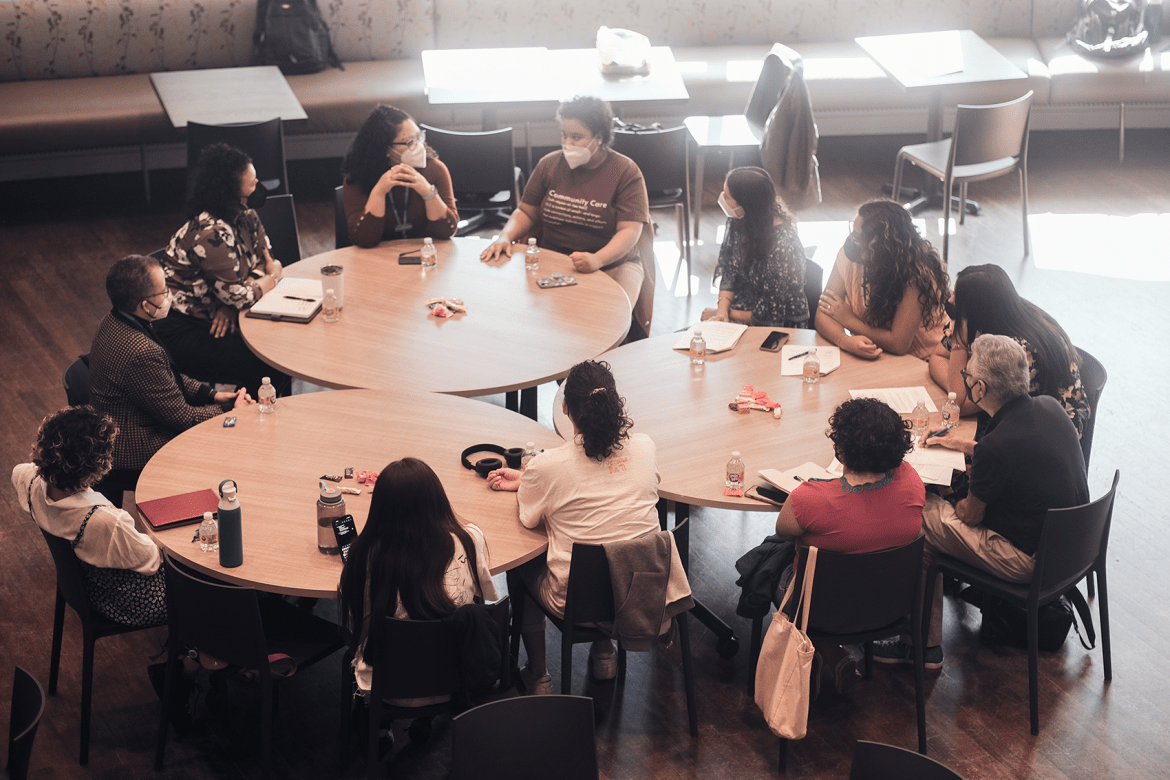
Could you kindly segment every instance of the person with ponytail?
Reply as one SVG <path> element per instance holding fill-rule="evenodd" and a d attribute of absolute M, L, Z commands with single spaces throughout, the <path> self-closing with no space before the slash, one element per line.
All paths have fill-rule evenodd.
<path fill-rule="evenodd" d="M 739 322 L 755 326 L 798 328 L 808 327 L 810 316 L 804 285 L 806 259 L 793 217 L 778 196 L 770 176 L 763 168 L 741 167 L 728 172 L 718 203 L 728 218 L 726 236 L 721 247 L 714 275 L 719 282 L 718 308 L 703 311 L 702 320 Z"/>
<path fill-rule="evenodd" d="M 657 509 L 659 476 L 654 442 L 644 434 L 629 434 L 632 421 L 626 416 L 624 400 L 618 394 L 610 367 L 604 362 L 586 361 L 573 366 L 565 380 L 563 409 L 573 425 L 574 438 L 560 447 L 538 454 L 523 471 L 506 468 L 491 472 L 487 478 L 491 489 L 518 491 L 519 519 L 525 527 L 534 528 L 543 522 L 549 539 L 547 559 L 536 559 L 515 570 L 530 594 L 554 614 L 563 615 L 573 543 L 600 544 L 630 540 L 659 530 Z M 536 604 L 527 603 L 521 633 L 529 662 L 520 674 L 528 693 L 551 694 L 551 678 L 546 674 L 544 616 Z M 590 652 L 595 679 L 612 679 L 616 672 L 616 651 L 610 640 L 595 643 Z"/>

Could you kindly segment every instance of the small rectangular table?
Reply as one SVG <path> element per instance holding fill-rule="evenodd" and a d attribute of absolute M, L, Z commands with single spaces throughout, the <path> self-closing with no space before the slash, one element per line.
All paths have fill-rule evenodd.
<path fill-rule="evenodd" d="M 278 117 L 285 121 L 308 119 L 307 115 L 280 70 L 274 66 L 254 66 L 248 67 L 191 70 L 150 73 L 150 79 L 158 97 L 174 127 L 184 129 L 189 121 L 215 125 L 262 122 Z"/>

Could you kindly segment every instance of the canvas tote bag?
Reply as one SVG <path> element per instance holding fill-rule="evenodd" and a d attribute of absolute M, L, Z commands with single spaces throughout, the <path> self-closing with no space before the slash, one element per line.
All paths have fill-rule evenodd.
<path fill-rule="evenodd" d="M 805 632 L 811 600 L 817 553 L 817 547 L 809 547 L 807 562 L 802 587 L 795 614 L 799 626 L 788 619 L 784 609 L 792 595 L 795 584 L 795 576 L 790 580 L 784 599 L 774 617 L 763 642 L 756 673 L 755 698 L 773 734 L 788 739 L 802 739 L 806 733 L 809 702 L 810 675 L 814 653 L 813 645 Z"/>

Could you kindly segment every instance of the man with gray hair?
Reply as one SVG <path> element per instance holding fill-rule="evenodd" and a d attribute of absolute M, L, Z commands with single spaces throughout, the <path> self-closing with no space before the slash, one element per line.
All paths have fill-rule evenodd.
<path fill-rule="evenodd" d="M 971 457 L 968 495 L 954 505 L 935 494 L 928 495 L 923 514 L 926 538 L 924 570 L 938 553 L 945 553 L 1011 582 L 1030 583 L 1046 511 L 1088 503 L 1089 497 L 1085 465 L 1075 427 L 1060 403 L 1048 395 L 1030 396 L 1027 358 L 1019 343 L 1007 336 L 984 334 L 974 340 L 968 365 L 962 374 L 968 398 L 991 418 L 981 435 L 974 440 L 957 435 L 953 430 L 931 439 L 930 443 L 958 450 Z M 936 586 L 925 656 L 927 669 L 942 667 L 942 588 Z M 886 663 L 911 663 L 913 653 L 904 638 L 875 647 L 874 659 Z"/>

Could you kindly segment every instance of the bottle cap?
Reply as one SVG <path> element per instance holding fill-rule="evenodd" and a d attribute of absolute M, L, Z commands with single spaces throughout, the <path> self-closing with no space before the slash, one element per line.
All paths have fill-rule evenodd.
<path fill-rule="evenodd" d="M 695 326 L 693 332 L 694 332 L 694 336 L 700 336 L 702 335 L 702 331 L 701 327 L 697 326 Z"/>
<path fill-rule="evenodd" d="M 957 398 L 957 393 L 955 392 L 948 392 L 948 399 L 951 400 L 956 400 Z"/>
<path fill-rule="evenodd" d="M 733 458 L 739 458 L 741 453 L 737 451 L 733 451 L 731 454 Z"/>
<path fill-rule="evenodd" d="M 526 445 L 526 449 L 527 449 L 531 450 L 535 448 L 535 443 L 533 442 L 527 442 Z"/>
<path fill-rule="evenodd" d="M 335 290 L 332 288 L 327 288 L 325 292 L 326 295 L 331 295 L 331 294 L 335 295 Z"/>
<path fill-rule="evenodd" d="M 208 522 L 214 520 L 212 512 L 203 512 L 203 521 Z"/>
<path fill-rule="evenodd" d="M 323 481 L 319 481 L 320 499 L 323 503 L 331 504 L 341 502 L 343 497 L 339 487 L 333 486 Z"/>
<path fill-rule="evenodd" d="M 263 377 L 262 380 L 262 384 L 270 384 L 270 377 Z"/>

